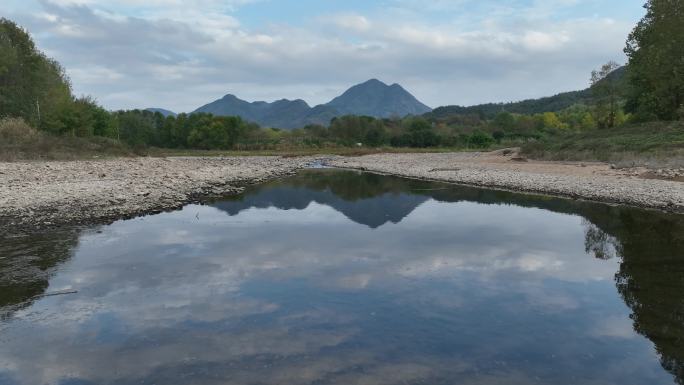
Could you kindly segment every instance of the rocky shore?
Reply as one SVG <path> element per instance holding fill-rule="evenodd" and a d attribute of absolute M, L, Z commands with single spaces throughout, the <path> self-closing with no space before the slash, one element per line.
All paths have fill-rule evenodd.
<path fill-rule="evenodd" d="M 34 231 L 69 224 L 85 225 L 100 223 L 178 208 L 204 197 L 238 193 L 247 185 L 292 174 L 312 163 L 323 160 L 330 166 L 500 189 L 547 194 L 684 213 L 684 185 L 678 172 L 661 175 L 645 169 L 618 169 L 602 163 L 572 163 L 529 161 L 520 157 L 514 152 L 499 151 L 490 153 L 380 154 L 349 158 L 339 157 L 311 157 L 289 158 L 275 157 L 183 158 L 129 158 L 89 161 L 0 163 L 0 232 Z"/>
<path fill-rule="evenodd" d="M 519 157 L 515 151 L 498 151 L 487 153 L 384 154 L 380 154 L 351 158 L 335 158 L 327 162 L 330 166 L 370 171 L 414 178 L 443 181 L 484 187 L 561 196 L 610 203 L 623 204 L 680 213 L 684 213 L 684 187 L 679 170 L 662 171 L 656 172 L 641 168 L 618 169 L 606 163 L 554 162 L 532 161 Z"/>
<path fill-rule="evenodd" d="M 32 162 L 0 163 L 0 232 L 34 231 L 49 227 L 71 224 L 82 224 L 105 223 L 124 218 L 178 208 L 201 197 L 238 193 L 244 186 L 291 174 L 310 163 L 314 158 L 251 157 L 205 158 L 178 158 L 126 158 L 107 160 L 56 162 Z"/>

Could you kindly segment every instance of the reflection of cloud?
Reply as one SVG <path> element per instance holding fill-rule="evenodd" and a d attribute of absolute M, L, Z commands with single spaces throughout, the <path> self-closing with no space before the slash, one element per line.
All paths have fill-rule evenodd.
<path fill-rule="evenodd" d="M 526 297 L 530 307 L 536 308 L 541 308 L 548 312 L 556 312 L 580 309 L 581 305 L 577 298 L 563 293 L 549 293 L 542 290 L 544 289 L 535 290 L 533 289 L 526 293 Z"/>
<path fill-rule="evenodd" d="M 518 266 L 521 270 L 531 272 L 542 270 L 558 270 L 562 266 L 563 262 L 555 260 L 550 260 L 544 256 L 534 255 L 522 256 L 518 261 Z"/>
<path fill-rule="evenodd" d="M 370 282 L 372 278 L 372 274 L 355 274 L 357 275 L 346 276 L 342 277 L 337 280 L 339 287 L 349 289 L 363 289 L 367 287 Z"/>
<path fill-rule="evenodd" d="M 633 339 L 639 337 L 634 330 L 632 319 L 625 315 L 617 315 L 615 316 L 610 316 L 601 318 L 593 331 L 593 334 L 599 337 L 606 337 L 622 339 Z"/>
<path fill-rule="evenodd" d="M 544 318 L 538 314 L 571 316 L 595 300 L 616 300 L 612 280 L 616 261 L 598 261 L 584 253 L 584 231 L 578 217 L 510 206 L 482 206 L 470 203 L 449 204 L 427 200 L 399 223 L 387 223 L 373 230 L 355 223 L 330 207 L 312 202 L 304 210 L 250 209 L 231 217 L 212 207 L 189 206 L 184 210 L 106 226 L 102 234 L 86 234 L 69 265 L 50 281 L 51 287 L 74 287 L 79 293 L 69 297 L 46 298 L 15 316 L 0 345 L 0 368 L 27 383 L 54 383 L 67 376 L 103 383 L 110 381 L 205 384 L 244 383 L 282 384 L 335 383 L 378 384 L 464 378 L 463 384 L 478 370 L 491 384 L 518 377 L 523 384 L 532 377 L 510 368 L 531 365 L 515 359 L 522 348 L 548 353 L 563 345 L 567 329 L 581 342 L 599 335 L 590 331 L 577 332 L 572 325 Z M 510 367 L 491 369 L 492 357 L 511 359 Z M 567 288 L 590 284 L 611 289 L 570 292 Z M 549 337 L 542 342 L 529 335 L 529 329 Z"/>

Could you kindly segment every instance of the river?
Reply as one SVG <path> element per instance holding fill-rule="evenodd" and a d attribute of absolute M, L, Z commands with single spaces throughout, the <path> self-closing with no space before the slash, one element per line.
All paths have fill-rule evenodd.
<path fill-rule="evenodd" d="M 6 234 L 0 238 L 0 384 L 206 384 L 684 384 L 684 216 L 640 209 L 458 186 L 350 171 L 318 169 L 248 188 L 244 193 L 169 212 L 87 228 L 68 228 L 27 236 Z"/>

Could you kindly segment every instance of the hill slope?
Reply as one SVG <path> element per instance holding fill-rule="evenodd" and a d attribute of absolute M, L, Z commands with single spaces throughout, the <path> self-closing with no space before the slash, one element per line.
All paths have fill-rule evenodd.
<path fill-rule="evenodd" d="M 144 110 L 154 113 L 158 112 L 162 114 L 164 117 L 173 116 L 173 117 L 177 116 L 177 113 L 174 112 L 166 109 L 160 108 L 147 108 Z"/>
<path fill-rule="evenodd" d="M 446 106 L 437 108 L 424 115 L 428 118 L 440 119 L 453 115 L 484 114 L 487 119 L 492 118 L 502 111 L 521 114 L 533 114 L 547 112 L 557 112 L 570 107 L 575 104 L 591 104 L 592 100 L 592 92 L 591 87 L 583 90 L 560 93 L 553 96 L 508 103 L 490 103 L 471 106 L 466 107 L 462 106 Z M 621 67 L 610 74 L 609 76 L 612 80 L 616 80 L 622 82 L 626 74 L 626 67 Z"/>

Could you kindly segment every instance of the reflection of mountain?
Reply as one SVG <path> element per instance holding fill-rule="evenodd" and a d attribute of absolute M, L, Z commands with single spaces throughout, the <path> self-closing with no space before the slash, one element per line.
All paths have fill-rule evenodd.
<path fill-rule="evenodd" d="M 232 215 L 237 215 L 240 211 L 253 207 L 275 207 L 281 209 L 303 209 L 313 202 L 329 206 L 355 222 L 374 228 L 389 222 L 398 223 L 430 197 L 411 193 L 411 181 L 403 179 L 348 171 L 321 170 L 314 172 L 303 172 L 296 176 L 280 181 L 255 187 L 235 199 L 215 203 L 214 206 Z"/>
<path fill-rule="evenodd" d="M 242 201 L 225 201 L 214 204 L 214 206 L 232 215 L 236 215 L 242 210 L 253 207 L 261 208 L 274 207 L 285 210 L 292 209 L 304 210 L 310 203 L 314 202 L 332 207 L 353 221 L 372 228 L 376 228 L 388 222 L 398 223 L 428 198 L 423 196 L 388 193 L 371 198 L 365 198 L 354 201 L 347 201 L 341 198 L 328 189 L 320 191 L 293 187 L 276 187 L 245 196 Z"/>

